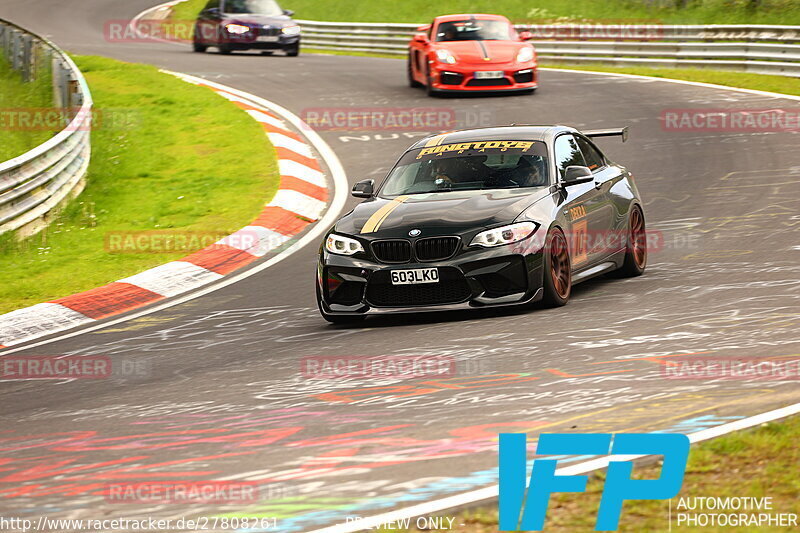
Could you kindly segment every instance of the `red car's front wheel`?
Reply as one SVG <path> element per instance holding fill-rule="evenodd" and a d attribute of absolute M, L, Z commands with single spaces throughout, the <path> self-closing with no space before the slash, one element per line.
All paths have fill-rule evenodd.
<path fill-rule="evenodd" d="M 407 69 L 408 81 L 410 88 L 419 88 L 423 85 L 417 81 L 414 76 L 412 61 L 410 55 L 407 64 Z"/>

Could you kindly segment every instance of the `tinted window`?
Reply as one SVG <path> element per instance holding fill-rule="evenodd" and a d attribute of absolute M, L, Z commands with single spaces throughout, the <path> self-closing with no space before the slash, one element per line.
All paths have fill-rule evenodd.
<path fill-rule="evenodd" d="M 380 192 L 381 196 L 394 196 L 404 194 L 439 193 L 461 190 L 511 189 L 548 186 L 549 182 L 547 170 L 546 145 L 537 141 L 482 141 L 442 145 L 414 150 L 404 155 L 389 175 Z"/>
<path fill-rule="evenodd" d="M 232 14 L 257 14 L 271 16 L 278 16 L 283 14 L 283 11 L 275 0 L 225 0 L 224 12 Z"/>
<path fill-rule="evenodd" d="M 507 22 L 500 20 L 469 19 L 465 20 L 440 23 L 437 29 L 436 40 L 440 42 L 474 40 L 508 40 L 513 38 L 514 30 Z"/>
<path fill-rule="evenodd" d="M 554 150 L 557 168 L 563 179 L 565 169 L 570 166 L 586 166 L 584 159 L 573 135 L 562 135 L 556 138 Z"/>
<path fill-rule="evenodd" d="M 593 145 L 585 139 L 579 136 L 576 138 L 586 162 L 586 166 L 591 170 L 594 171 L 605 166 L 605 162 L 603 157 Z"/>

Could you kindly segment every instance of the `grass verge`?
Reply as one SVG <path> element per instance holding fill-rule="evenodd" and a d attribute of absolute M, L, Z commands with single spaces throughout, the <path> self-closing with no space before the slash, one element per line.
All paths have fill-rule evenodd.
<path fill-rule="evenodd" d="M 105 248 L 106 236 L 118 232 L 160 231 L 230 233 L 248 224 L 275 193 L 279 180 L 275 153 L 261 126 L 236 106 L 207 89 L 188 84 L 150 66 L 125 63 L 101 57 L 81 56 L 74 58 L 88 80 L 102 122 L 92 133 L 93 152 L 85 191 L 65 209 L 46 230 L 24 241 L 16 241 L 11 234 L 0 237 L 0 313 L 87 290 L 187 255 L 187 250 L 170 253 L 109 253 Z"/>
<path fill-rule="evenodd" d="M 769 423 L 756 428 L 730 434 L 692 446 L 682 489 L 678 497 L 672 499 L 672 531 L 713 533 L 763 531 L 796 531 L 796 527 L 785 528 L 777 527 L 686 527 L 677 525 L 677 509 L 679 498 L 710 497 L 772 497 L 772 514 L 786 513 L 800 514 L 800 477 L 797 472 L 800 461 L 800 417 L 796 416 L 779 423 Z M 568 494 L 556 494 L 551 498 L 544 530 L 558 532 L 592 531 L 603 488 L 604 473 L 599 473 L 590 477 L 586 493 Z M 668 510 L 669 503 L 662 500 L 625 502 L 619 532 L 666 531 L 670 529 Z M 492 533 L 498 531 L 497 507 L 493 505 L 474 509 L 455 514 L 451 532 L 464 533 Z M 635 467 L 634 476 L 641 479 L 656 479 L 659 475 L 661 466 L 653 465 Z M 404 530 L 384 530 L 382 531 L 421 531 L 416 529 Z"/>
<path fill-rule="evenodd" d="M 45 141 L 52 136 L 52 132 L 37 130 L 21 130 L 15 125 L 17 114 L 12 110 L 24 110 L 31 111 L 39 109 L 53 108 L 52 80 L 49 69 L 42 69 L 37 79 L 28 83 L 24 83 L 20 73 L 12 69 L 4 55 L 0 52 L 0 112 L 7 111 L 6 117 L 0 116 L 0 162 L 22 155 Z"/>
<path fill-rule="evenodd" d="M 800 13 L 795 0 L 694 0 L 663 2 L 640 0 L 550 0 L 533 3 L 527 0 L 440 0 L 436 2 L 425 0 L 406 0 L 402 2 L 390 2 L 370 0 L 351 0 L 345 3 L 338 0 L 281 0 L 282 7 L 294 10 L 296 18 L 321 21 L 358 22 L 427 23 L 436 16 L 453 13 L 494 13 L 501 14 L 518 23 L 581 22 L 592 21 L 679 24 L 774 24 L 793 25 L 800 24 Z M 173 7 L 173 20 L 193 20 L 206 3 L 206 0 L 188 0 Z"/>

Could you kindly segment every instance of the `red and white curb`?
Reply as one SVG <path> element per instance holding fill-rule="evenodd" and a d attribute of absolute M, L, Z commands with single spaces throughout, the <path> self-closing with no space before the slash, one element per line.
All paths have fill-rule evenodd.
<path fill-rule="evenodd" d="M 328 206 L 328 181 L 312 147 L 275 112 L 263 105 L 264 100 L 199 78 L 171 72 L 187 82 L 206 87 L 235 104 L 261 124 L 276 150 L 281 180 L 279 190 L 251 224 L 207 247 L 177 261 L 173 261 L 98 288 L 0 315 L 0 349 L 12 346 L 136 309 L 198 288 L 214 282 L 287 244 L 295 236 L 320 219 Z M 301 121 L 279 108 L 296 128 Z"/>

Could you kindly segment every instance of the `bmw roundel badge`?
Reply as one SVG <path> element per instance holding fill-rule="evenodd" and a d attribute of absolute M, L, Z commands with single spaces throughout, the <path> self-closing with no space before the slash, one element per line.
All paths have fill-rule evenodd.
<path fill-rule="evenodd" d="M 413 229 L 409 231 L 408 235 L 411 237 L 417 237 L 421 234 L 421 230 L 419 229 Z"/>

